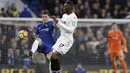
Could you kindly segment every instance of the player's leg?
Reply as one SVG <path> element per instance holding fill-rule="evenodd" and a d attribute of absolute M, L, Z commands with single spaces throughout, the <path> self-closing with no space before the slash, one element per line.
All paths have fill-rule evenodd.
<path fill-rule="evenodd" d="M 56 51 L 52 53 L 51 59 L 59 59 L 59 58 L 62 54 L 57 51 Z"/>
<path fill-rule="evenodd" d="M 52 49 L 53 47 L 53 52 L 51 58 L 53 59 L 57 59 L 62 55 L 66 54 L 69 50 L 71 47 L 73 43 L 73 41 L 67 40 L 64 38 L 60 37 L 55 44 L 56 45 L 53 45 Z"/>
<path fill-rule="evenodd" d="M 59 59 L 51 59 L 51 67 L 52 73 L 61 73 L 60 70 L 60 64 Z"/>
<path fill-rule="evenodd" d="M 47 59 L 51 61 L 51 59 L 58 59 L 62 54 L 57 51 L 53 52 L 49 52 L 48 54 L 46 54 Z"/>
<path fill-rule="evenodd" d="M 35 53 L 37 51 L 38 47 L 39 46 L 43 43 L 42 42 L 40 38 L 36 38 L 32 45 L 32 47 L 29 53 L 29 54 L 32 59 L 33 53 Z"/>
<path fill-rule="evenodd" d="M 124 59 L 124 53 L 121 51 L 117 53 L 119 59 L 122 65 L 122 67 L 124 71 L 124 73 L 128 73 L 127 67 L 126 63 Z"/>
<path fill-rule="evenodd" d="M 122 65 L 122 67 L 124 71 L 124 73 L 128 73 L 128 72 L 125 60 L 123 59 L 120 60 L 120 61 Z"/>
<path fill-rule="evenodd" d="M 46 54 L 46 56 L 49 62 L 49 67 L 50 73 L 60 73 L 60 64 L 58 59 L 59 55 L 57 55 L 57 54 L 53 52 L 50 52 Z M 53 58 L 52 59 L 52 57 L 53 57 Z"/>
<path fill-rule="evenodd" d="M 114 73 L 117 73 L 117 69 L 116 62 L 116 54 L 114 53 L 110 53 L 110 55 L 112 66 L 114 70 Z"/>
<path fill-rule="evenodd" d="M 117 72 L 116 60 L 115 58 L 111 58 L 112 66 L 114 70 L 114 73 L 118 73 Z"/>
<path fill-rule="evenodd" d="M 52 53 L 53 55 L 53 50 L 51 48 L 53 47 L 49 44 L 42 44 L 41 47 L 38 48 L 38 52 L 44 53 L 48 61 L 49 65 L 49 69 L 50 73 L 60 73 L 60 64 L 58 59 L 51 59 Z"/>
<path fill-rule="evenodd" d="M 51 56 L 50 55 L 51 61 L 52 66 L 51 64 L 52 72 L 55 73 L 60 73 L 60 65 L 59 60 L 58 60 L 60 56 L 66 53 L 67 53 L 67 52 L 70 48 L 72 45 L 73 44 L 71 44 L 67 41 L 62 38 L 59 38 L 55 44 L 52 48 L 53 48 L 53 52 L 50 54 Z"/>

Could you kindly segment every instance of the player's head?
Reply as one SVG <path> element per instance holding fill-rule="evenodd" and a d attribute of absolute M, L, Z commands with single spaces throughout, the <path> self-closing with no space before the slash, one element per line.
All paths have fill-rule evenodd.
<path fill-rule="evenodd" d="M 72 13 L 74 5 L 72 1 L 67 1 L 64 5 L 63 12 L 68 14 Z"/>
<path fill-rule="evenodd" d="M 50 15 L 48 10 L 44 10 L 42 13 L 42 18 L 43 22 L 46 22 L 44 23 L 48 22 L 49 18 Z"/>
<path fill-rule="evenodd" d="M 111 27 L 113 31 L 114 30 L 117 30 L 118 29 L 118 25 L 116 23 L 112 23 Z"/>

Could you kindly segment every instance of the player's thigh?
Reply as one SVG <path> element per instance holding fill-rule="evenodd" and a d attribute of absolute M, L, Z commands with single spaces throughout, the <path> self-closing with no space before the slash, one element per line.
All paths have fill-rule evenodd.
<path fill-rule="evenodd" d="M 38 49 L 38 52 L 43 53 L 46 55 L 47 53 L 52 52 L 51 46 L 52 48 L 52 46 L 46 44 L 42 44 Z"/>
<path fill-rule="evenodd" d="M 58 51 L 59 53 L 64 54 L 68 52 L 68 51 L 71 47 L 73 43 L 72 41 L 67 40 L 63 38 L 59 38 L 56 43 L 53 47 L 54 52 L 55 51 Z"/>
<path fill-rule="evenodd" d="M 117 57 L 116 52 L 110 52 L 109 55 L 110 53 L 110 57 L 111 61 L 115 60 Z"/>
<path fill-rule="evenodd" d="M 116 53 L 117 57 L 121 60 L 124 59 L 124 54 L 122 50 L 117 52 Z"/>
<path fill-rule="evenodd" d="M 59 48 L 59 46 L 62 42 L 62 39 L 58 38 L 56 42 L 52 47 L 53 50 L 57 50 L 55 49 Z"/>

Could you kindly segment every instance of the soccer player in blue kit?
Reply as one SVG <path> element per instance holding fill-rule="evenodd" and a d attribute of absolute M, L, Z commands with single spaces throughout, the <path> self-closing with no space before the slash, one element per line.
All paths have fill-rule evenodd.
<path fill-rule="evenodd" d="M 49 14 L 49 13 L 46 9 L 42 14 L 42 18 L 43 22 L 38 25 L 35 30 L 30 26 L 29 28 L 29 32 L 30 31 L 32 36 L 35 40 L 33 44 L 32 43 L 32 47 L 29 53 L 30 57 L 33 58 L 33 54 L 37 51 L 44 54 L 51 63 L 50 67 L 51 65 L 51 71 L 54 73 L 60 73 L 57 71 L 60 71 L 60 67 L 58 59 L 49 60 L 48 56 L 49 57 L 51 57 L 47 55 L 51 52 L 52 52 L 52 47 L 55 43 L 55 41 L 53 35 L 54 28 L 56 27 L 55 24 L 55 22 L 53 21 L 48 20 L 50 19 Z M 58 70 L 55 66 L 55 63 L 58 67 Z"/>

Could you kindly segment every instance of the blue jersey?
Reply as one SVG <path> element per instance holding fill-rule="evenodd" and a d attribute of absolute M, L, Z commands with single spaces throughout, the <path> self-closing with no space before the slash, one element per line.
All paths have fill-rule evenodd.
<path fill-rule="evenodd" d="M 36 27 L 35 32 L 39 37 L 42 41 L 42 45 L 38 48 L 38 52 L 46 54 L 52 51 L 52 47 L 55 43 L 55 41 L 53 35 L 54 26 L 53 25 L 54 22 L 52 21 L 47 22 L 49 23 L 41 23 Z"/>
<path fill-rule="evenodd" d="M 40 23 L 36 28 L 35 32 L 38 36 L 39 34 L 39 37 L 42 41 L 44 44 L 54 44 L 55 43 L 53 35 L 54 26 L 53 25 L 54 22 L 52 21 L 47 22 L 49 23 Z"/>

